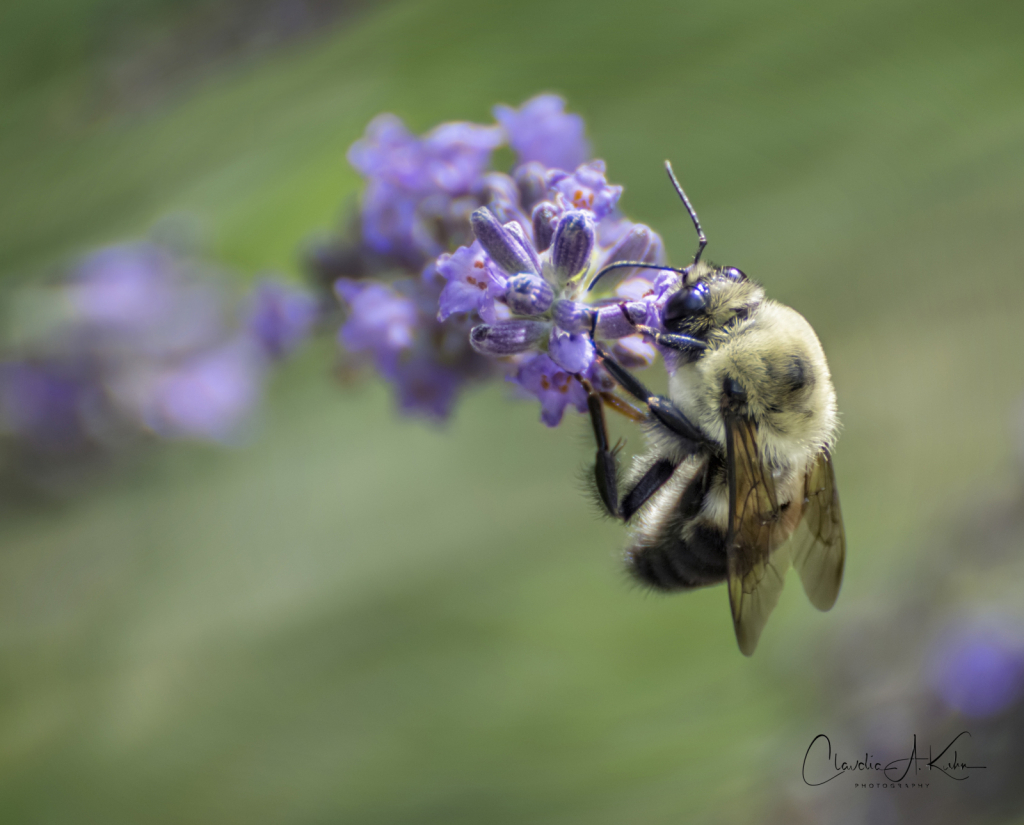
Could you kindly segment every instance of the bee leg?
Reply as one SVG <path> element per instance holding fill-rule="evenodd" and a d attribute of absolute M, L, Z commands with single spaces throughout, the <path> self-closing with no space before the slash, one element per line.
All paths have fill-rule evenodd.
<path fill-rule="evenodd" d="M 627 494 L 624 498 L 621 505 L 621 517 L 627 522 L 645 502 L 670 478 L 677 468 L 678 464 L 668 459 L 661 459 L 651 466 Z"/>
<path fill-rule="evenodd" d="M 587 379 L 579 378 L 588 395 L 588 406 L 597 444 L 597 454 L 595 464 L 595 483 L 602 506 L 611 516 L 628 521 L 643 504 L 670 478 L 678 464 L 664 458 L 651 466 L 620 502 L 618 491 L 618 474 L 616 460 L 617 448 L 610 447 L 603 407 L 604 399 L 593 387 Z"/>
<path fill-rule="evenodd" d="M 594 472 L 595 483 L 601 504 L 609 515 L 621 519 L 618 491 L 617 469 L 614 450 L 610 446 L 604 414 L 602 397 L 585 378 L 578 378 L 586 391 L 588 398 L 588 407 L 597 445 L 597 451 Z"/>
<path fill-rule="evenodd" d="M 680 352 L 686 353 L 692 356 L 707 349 L 707 344 L 700 340 L 686 335 L 675 333 L 663 333 L 653 328 L 644 325 L 636 324 L 635 328 L 642 334 L 652 338 L 661 346 Z"/>
<path fill-rule="evenodd" d="M 669 430 L 692 444 L 691 452 L 697 452 L 699 445 L 705 443 L 706 439 L 696 426 L 668 399 L 651 393 L 640 381 L 613 359 L 595 342 L 594 346 L 602 364 L 616 382 L 620 384 L 627 392 L 646 404 L 654 418 Z"/>

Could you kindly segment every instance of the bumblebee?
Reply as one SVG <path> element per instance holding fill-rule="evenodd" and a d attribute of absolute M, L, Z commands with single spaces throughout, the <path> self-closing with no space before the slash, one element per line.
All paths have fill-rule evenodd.
<path fill-rule="evenodd" d="M 692 264 L 681 269 L 624 261 L 608 267 L 646 267 L 673 271 L 678 279 L 664 304 L 660 327 L 637 325 L 638 330 L 659 344 L 669 370 L 668 396 L 655 395 L 597 344 L 598 358 L 619 387 L 639 402 L 636 417 L 643 422 L 649 448 L 620 479 L 616 453 L 609 443 L 603 408 L 608 399 L 584 380 L 597 446 L 594 480 L 601 507 L 631 529 L 625 560 L 634 578 L 659 591 L 682 591 L 727 582 L 736 638 L 743 655 L 751 655 L 781 592 L 788 567 L 795 566 L 810 602 L 822 612 L 831 609 L 840 590 L 845 558 L 845 537 L 832 459 L 838 424 L 835 392 L 822 347 L 810 324 L 795 310 L 766 298 L 763 288 L 733 266 L 716 266 L 701 260 L 707 241 L 692 205 L 666 161 L 666 170 L 698 233 L 699 245 Z"/>

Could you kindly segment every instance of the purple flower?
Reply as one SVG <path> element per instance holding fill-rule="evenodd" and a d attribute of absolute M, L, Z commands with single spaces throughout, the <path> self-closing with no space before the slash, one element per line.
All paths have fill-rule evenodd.
<path fill-rule="evenodd" d="M 504 295 L 507 285 L 506 279 L 500 270 L 484 251 L 479 241 L 475 241 L 470 247 L 462 246 L 452 255 L 444 254 L 437 260 L 436 272 L 446 283 L 439 297 L 438 320 L 444 322 L 454 313 L 465 313 L 476 312 L 482 320 L 493 323 L 497 318 L 496 300 Z"/>
<path fill-rule="evenodd" d="M 133 387 L 140 416 L 155 433 L 167 438 L 197 438 L 223 442 L 231 439 L 248 418 L 258 401 L 262 392 L 263 368 L 259 351 L 247 340 L 239 339 L 197 354 L 181 363 L 141 377 L 141 381 Z"/>
<path fill-rule="evenodd" d="M 504 105 L 495 106 L 492 113 L 507 133 L 509 144 L 516 153 L 519 165 L 531 161 L 538 161 L 549 168 L 574 169 L 589 157 L 590 148 L 585 138 L 584 120 L 578 115 L 565 113 L 565 102 L 561 97 L 551 94 L 542 94 L 528 100 L 517 110 Z"/>
<path fill-rule="evenodd" d="M 612 214 L 624 187 L 608 184 L 605 177 L 605 164 L 603 160 L 594 160 L 577 168 L 572 173 L 556 169 L 548 174 L 547 186 L 556 193 L 556 205 L 563 209 L 590 210 L 596 222 Z"/>
<path fill-rule="evenodd" d="M 542 314 L 550 308 L 555 294 L 547 281 L 538 275 L 527 273 L 523 273 L 514 276 L 508 280 L 508 287 L 505 296 L 506 303 L 511 311 L 521 316 L 533 316 Z"/>
<path fill-rule="evenodd" d="M 968 716 L 977 718 L 995 715 L 1006 709 L 1024 694 L 1024 624 L 1008 617 L 989 617 L 989 619 L 967 620 L 941 636 L 933 646 L 928 660 L 928 676 L 933 689 L 947 706 Z"/>
<path fill-rule="evenodd" d="M 585 372 L 594 360 L 595 354 L 594 346 L 589 334 L 582 332 L 573 334 L 557 328 L 551 329 L 548 351 L 550 358 L 559 366 L 569 372 L 576 374 Z"/>
<path fill-rule="evenodd" d="M 580 412 L 587 410 L 587 395 L 581 384 L 570 374 L 556 364 L 551 358 L 544 354 L 535 354 L 519 366 L 515 374 L 509 378 L 541 402 L 541 419 L 548 427 L 555 427 L 560 423 L 566 406 L 572 405 Z"/>
<path fill-rule="evenodd" d="M 113 332 L 136 333 L 161 322 L 169 304 L 173 301 L 176 282 L 173 257 L 168 251 L 151 244 L 140 243 L 105 247 L 85 257 L 72 273 L 67 291 L 77 322 Z"/>
<path fill-rule="evenodd" d="M 399 363 L 395 371 L 394 378 L 400 409 L 407 413 L 424 415 L 441 420 L 446 419 L 451 414 L 459 392 L 467 380 L 466 374 L 459 369 L 442 364 L 427 355 Z"/>
<path fill-rule="evenodd" d="M 34 364 L 26 362 L 8 362 L 0 366 L 0 415 L 5 430 L 18 437 L 27 440 L 36 448 L 57 451 L 76 448 L 86 440 L 82 415 L 90 393 L 89 385 L 71 370 L 56 364 Z"/>
<path fill-rule="evenodd" d="M 349 151 L 350 163 L 368 179 L 362 203 L 362 243 L 421 277 L 393 279 L 388 285 L 342 278 L 335 290 L 349 310 L 339 338 L 350 351 L 372 355 L 380 372 L 397 386 L 404 407 L 435 415 L 449 408 L 464 380 L 505 369 L 511 380 L 542 400 L 545 421 L 557 424 L 567 403 L 584 410 L 587 398 L 574 374 L 611 389 L 610 381 L 594 358 L 594 339 L 632 338 L 618 350 L 632 365 L 649 364 L 654 350 L 636 336 L 636 323 L 658 320 L 653 271 L 625 267 L 595 285 L 592 279 L 607 264 L 631 259 L 656 264 L 664 258 L 657 234 L 620 216 L 616 208 L 623 188 L 606 182 L 604 161 L 590 161 L 581 117 L 566 113 L 562 98 L 541 94 L 516 109 L 500 105 L 493 110 L 500 127 L 483 127 L 464 123 L 444 124 L 423 137 L 416 137 L 394 116 L 378 116 Z M 486 170 L 494 149 L 506 136 L 518 159 L 511 175 Z M 422 380 L 414 383 L 414 370 L 422 371 Z"/>
<path fill-rule="evenodd" d="M 468 324 L 453 317 L 442 323 L 436 317 L 438 301 L 430 279 L 414 279 L 408 278 L 386 285 L 372 281 L 338 280 L 336 289 L 339 297 L 348 307 L 348 318 L 339 333 L 339 340 L 350 352 L 370 355 L 382 376 L 394 385 L 400 408 L 405 412 L 443 419 L 450 413 L 460 390 L 469 381 L 486 376 L 493 371 L 492 362 L 471 350 Z"/>
<path fill-rule="evenodd" d="M 466 123 L 444 123 L 422 138 L 412 135 L 395 115 L 380 115 L 369 124 L 364 137 L 350 147 L 348 160 L 368 181 L 362 204 L 362 239 L 369 247 L 379 253 L 392 255 L 414 266 L 420 266 L 449 247 L 451 233 L 457 235 L 456 242 L 462 242 L 466 231 L 465 220 L 479 201 L 472 196 L 481 189 L 492 151 L 504 141 L 500 129 Z"/>
<path fill-rule="evenodd" d="M 270 359 L 279 359 L 289 354 L 308 337 L 318 314 L 318 303 L 315 297 L 306 291 L 277 282 L 266 280 L 257 286 L 250 298 L 246 310 L 247 329 Z"/>
<path fill-rule="evenodd" d="M 596 363 L 593 336 L 606 339 L 635 338 L 618 351 L 633 367 L 652 363 L 653 348 L 636 337 L 636 325 L 647 321 L 652 312 L 654 271 L 628 268 L 630 279 L 610 278 L 601 281 L 593 293 L 590 288 L 598 272 L 608 263 L 633 259 L 660 263 L 661 242 L 651 230 L 612 214 L 621 187 L 607 186 L 600 161 L 569 174 L 552 172 L 545 179 L 553 185 L 533 208 L 532 220 L 513 219 L 504 224 L 487 206 L 476 210 L 470 220 L 477 242 L 438 260 L 438 272 L 449 280 L 440 300 L 440 320 L 460 311 L 485 321 L 470 330 L 471 346 L 484 355 L 512 359 L 515 365 L 510 381 L 530 383 L 526 390 L 545 401 L 545 422 L 559 422 L 564 408 L 561 391 L 554 395 L 541 385 L 540 370 L 546 384 L 558 387 L 557 374 L 586 375 L 599 382 L 606 380 L 602 368 Z M 571 392 L 578 399 L 581 386 Z"/>
<path fill-rule="evenodd" d="M 75 264 L 64 281 L 47 290 L 46 326 L 24 332 L 24 357 L 0 370 L 0 411 L 9 434 L 37 449 L 66 452 L 83 447 L 113 449 L 132 442 L 139 432 L 148 431 L 163 436 L 226 440 L 248 417 L 259 399 L 265 360 L 256 341 L 280 353 L 296 342 L 296 327 L 306 323 L 290 295 L 261 293 L 250 318 L 256 338 L 237 329 L 238 311 L 209 265 L 149 242 L 110 246 L 93 252 Z M 278 316 L 267 307 L 277 306 Z"/>
<path fill-rule="evenodd" d="M 211 345 L 221 340 L 228 318 L 227 297 L 207 267 L 151 243 L 134 243 L 107 247 L 91 254 L 75 267 L 62 289 L 69 311 L 65 330 L 96 354 L 108 360 L 170 357 Z"/>
<path fill-rule="evenodd" d="M 349 317 L 339 332 L 339 340 L 350 352 L 371 354 L 381 372 L 387 375 L 392 374 L 396 366 L 398 353 L 413 346 L 421 320 L 414 300 L 381 283 L 353 281 L 341 278 L 336 284 L 337 293 L 350 307 Z"/>

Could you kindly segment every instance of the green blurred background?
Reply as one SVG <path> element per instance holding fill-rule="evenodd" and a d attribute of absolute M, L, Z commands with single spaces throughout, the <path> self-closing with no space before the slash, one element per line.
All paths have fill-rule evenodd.
<path fill-rule="evenodd" d="M 738 654 L 722 587 L 674 599 L 649 596 L 627 583 L 617 558 L 624 531 L 595 517 L 577 478 L 591 451 L 582 419 L 550 431 L 538 423 L 536 403 L 512 402 L 501 385 L 472 391 L 444 428 L 399 418 L 379 383 L 340 386 L 330 379 L 334 342 L 322 340 L 277 374 L 256 438 L 240 449 L 166 447 L 60 501 L 5 496 L 0 533 L 0 821 L 22 823 L 761 822 L 798 776 L 811 737 L 829 727 L 834 705 L 817 672 L 839 629 L 880 611 L 928 564 L 930 547 L 974 512 L 1020 494 L 1014 447 L 1024 386 L 1024 6 L 1010 2 L 680 2 L 479 4 L 460 0 L 350 4 L 139 0 L 7 0 L 0 12 L 0 268 L 6 287 L 44 277 L 65 257 L 93 245 L 142 235 L 167 214 L 195 215 L 211 254 L 245 274 L 274 269 L 300 277 L 300 248 L 335 224 L 360 187 L 344 153 L 378 111 L 396 111 L 419 133 L 448 118 L 488 122 L 491 105 L 556 90 L 582 115 L 611 180 L 625 185 L 624 212 L 660 230 L 676 263 L 692 254 L 692 231 L 660 168 L 671 157 L 707 229 L 712 259 L 739 266 L 812 321 L 830 357 L 845 427 L 835 459 L 850 546 L 844 592 L 831 614 L 816 614 L 792 582 L 752 659 Z M 910 647 L 928 632 L 910 623 L 894 631 Z"/>

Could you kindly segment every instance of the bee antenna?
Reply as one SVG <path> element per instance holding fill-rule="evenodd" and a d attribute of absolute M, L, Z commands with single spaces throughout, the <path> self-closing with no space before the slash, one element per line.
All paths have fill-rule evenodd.
<path fill-rule="evenodd" d="M 673 267 L 668 265 L 637 261 L 619 261 L 608 265 L 603 268 L 595 275 L 587 289 L 588 292 L 593 290 L 597 283 L 607 272 L 620 268 L 632 268 L 662 270 L 669 270 L 686 276 L 690 271 L 692 267 L 681 268 Z"/>
<path fill-rule="evenodd" d="M 666 160 L 665 165 L 666 170 L 671 182 L 689 214 L 698 235 L 699 241 L 698 249 L 693 260 L 694 265 L 698 262 L 707 243 L 706 237 L 702 229 L 697 215 L 673 171 L 670 161 Z"/>

